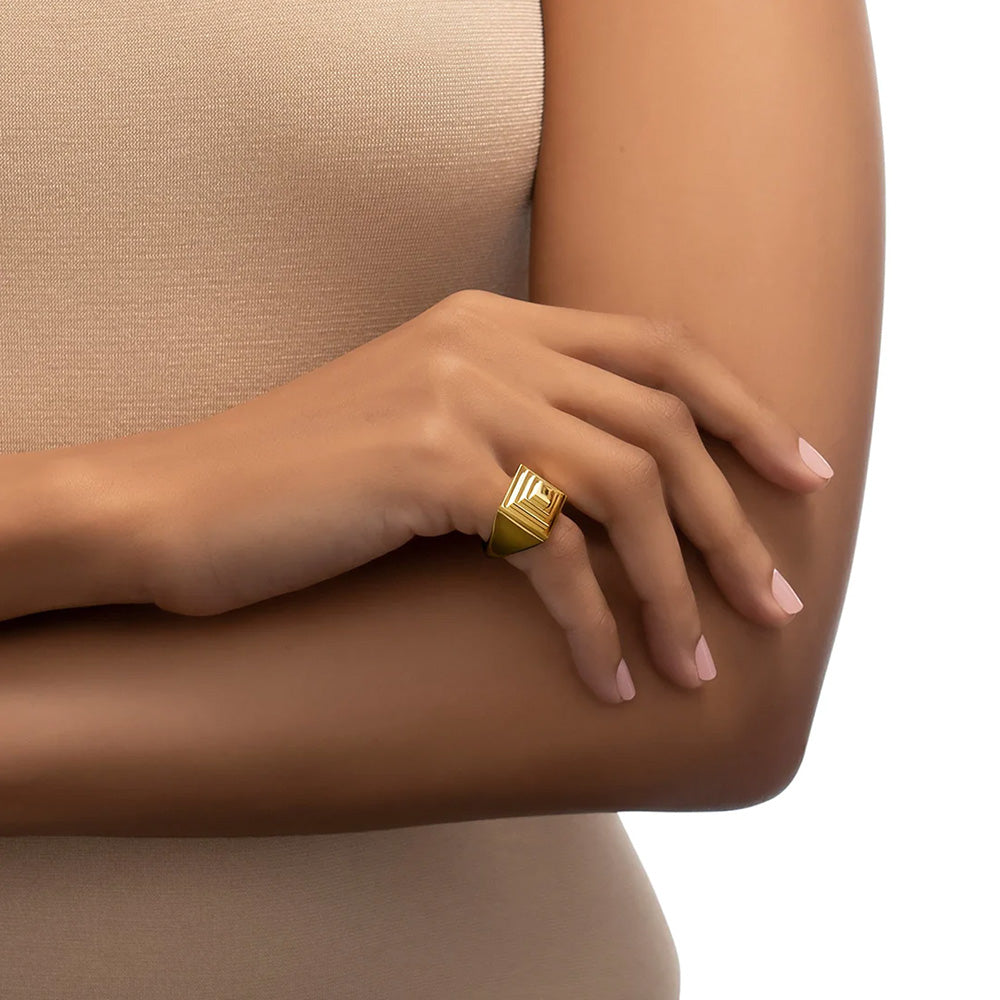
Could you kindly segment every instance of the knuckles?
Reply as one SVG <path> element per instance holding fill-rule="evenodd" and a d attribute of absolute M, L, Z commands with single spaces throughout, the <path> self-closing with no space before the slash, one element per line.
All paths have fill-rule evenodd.
<path fill-rule="evenodd" d="M 497 300 L 505 298 L 489 290 L 474 288 L 464 288 L 453 292 L 446 296 L 441 302 L 447 304 L 448 310 L 460 313 L 480 314 L 488 311 L 497 305 Z"/>
<path fill-rule="evenodd" d="M 505 301 L 502 295 L 482 289 L 468 288 L 452 292 L 437 303 L 433 310 L 436 330 L 447 342 L 452 338 L 470 330 L 479 330 L 491 324 L 501 303 Z"/>
<path fill-rule="evenodd" d="M 426 385 L 439 395 L 446 394 L 450 395 L 455 388 L 467 384 L 474 375 L 476 364 L 473 356 L 454 345 L 437 345 L 424 356 L 423 368 Z"/>
<path fill-rule="evenodd" d="M 623 445 L 616 458 L 619 482 L 608 483 L 609 491 L 615 495 L 620 495 L 621 489 L 620 484 L 624 483 L 627 488 L 644 491 L 654 488 L 658 491 L 662 489 L 660 468 L 656 459 L 651 453 L 640 447 L 629 445 Z"/>
<path fill-rule="evenodd" d="M 410 429 L 409 438 L 414 454 L 428 470 L 443 468 L 446 464 L 446 460 L 455 453 L 460 441 L 458 426 L 450 414 L 438 409 L 429 409 L 414 419 Z"/>
<path fill-rule="evenodd" d="M 636 319 L 642 326 L 643 332 L 647 335 L 664 351 L 675 351 L 690 348 L 694 342 L 693 334 L 687 325 L 679 320 L 653 316 L 641 316 Z"/>
<path fill-rule="evenodd" d="M 428 324 L 423 333 L 419 356 L 409 388 L 411 397 L 405 434 L 415 453 L 426 465 L 431 475 L 448 475 L 455 463 L 455 455 L 467 450 L 474 413 L 473 400 L 489 390 L 490 379 L 487 370 L 489 330 L 494 322 L 490 317 L 494 301 L 503 297 L 480 289 L 462 289 L 441 300 L 428 314 Z"/>
<path fill-rule="evenodd" d="M 660 422 L 670 426 L 676 431 L 690 432 L 696 430 L 696 422 L 687 404 L 680 398 L 675 395 L 664 392 L 659 392 L 656 404 L 657 416 Z"/>
<path fill-rule="evenodd" d="M 473 413 L 473 401 L 484 394 L 490 392 L 489 379 L 482 360 L 472 348 L 464 350 L 455 346 L 437 346 L 425 355 L 422 366 L 422 384 L 423 401 L 419 409 L 436 422 L 468 423 Z"/>
<path fill-rule="evenodd" d="M 423 376 L 427 385 L 439 392 L 463 384 L 471 378 L 483 355 L 489 321 L 480 307 L 476 304 L 479 293 L 475 290 L 469 290 L 467 299 L 465 291 L 454 293 L 439 304 L 442 308 L 440 312 L 432 316 L 423 337 L 421 346 L 422 354 Z M 458 299 L 458 305 L 449 304 L 453 298 Z"/>

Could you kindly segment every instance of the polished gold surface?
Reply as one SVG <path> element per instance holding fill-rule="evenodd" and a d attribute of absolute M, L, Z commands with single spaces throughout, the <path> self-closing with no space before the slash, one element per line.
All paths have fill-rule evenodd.
<path fill-rule="evenodd" d="M 534 546 L 547 539 L 552 525 L 561 510 L 566 498 L 566 494 L 523 464 L 519 464 L 495 517 L 490 539 L 483 544 L 487 556 L 502 557 Z"/>

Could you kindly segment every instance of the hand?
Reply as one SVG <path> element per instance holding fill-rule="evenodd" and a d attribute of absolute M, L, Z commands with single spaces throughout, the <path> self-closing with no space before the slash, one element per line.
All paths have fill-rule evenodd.
<path fill-rule="evenodd" d="M 793 491 L 812 492 L 828 481 L 804 464 L 796 429 L 765 406 L 682 325 L 640 316 L 600 313 L 527 302 L 476 289 L 456 292 L 395 329 L 267 393 L 203 420 L 125 439 L 129 474 L 144 483 L 155 539 L 149 598 L 163 609 L 194 616 L 219 613 L 318 583 L 393 550 L 416 535 L 435 536 L 457 531 L 487 539 L 513 473 L 522 461 L 569 496 L 546 541 L 506 559 L 527 575 L 543 602 L 565 631 L 580 675 L 599 699 L 621 702 L 616 679 L 621 652 L 616 623 L 591 567 L 583 532 L 565 511 L 572 506 L 604 524 L 643 608 L 643 624 L 658 671 L 681 686 L 695 687 L 715 673 L 706 667 L 699 614 L 671 517 L 702 552 L 724 595 L 742 614 L 765 625 L 782 625 L 791 618 L 772 595 L 773 563 L 728 483 L 703 446 L 695 422 L 733 445 L 766 478 Z"/>

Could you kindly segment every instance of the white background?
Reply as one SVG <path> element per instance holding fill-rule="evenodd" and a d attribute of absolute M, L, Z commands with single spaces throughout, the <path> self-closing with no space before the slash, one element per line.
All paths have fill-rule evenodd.
<path fill-rule="evenodd" d="M 1000 753 L 1000 654 L 997 649 L 1000 476 L 997 293 L 1000 289 L 1000 160 L 1000 19 L 991 1 L 868 0 L 886 147 L 887 264 L 884 324 L 871 458 L 850 585 L 805 759 L 793 784 L 778 798 L 751 809 L 725 813 L 622 813 L 622 818 L 650 875 L 679 948 L 682 1000 L 1000 999 L 997 782 Z"/>

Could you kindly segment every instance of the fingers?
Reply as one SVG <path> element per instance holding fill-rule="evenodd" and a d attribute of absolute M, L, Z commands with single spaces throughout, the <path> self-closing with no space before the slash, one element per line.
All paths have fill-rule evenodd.
<path fill-rule="evenodd" d="M 554 407 L 594 423 L 617 437 L 642 447 L 657 460 L 665 498 L 677 525 L 701 551 L 716 582 L 731 604 L 744 615 L 765 625 L 784 625 L 795 617 L 778 602 L 772 588 L 775 566 L 769 552 L 752 526 L 729 482 L 707 451 L 690 410 L 679 397 L 634 383 L 618 375 L 552 351 L 546 351 L 546 360 L 534 367 L 539 388 Z"/>
<path fill-rule="evenodd" d="M 811 492 L 825 487 L 834 473 L 831 467 L 791 423 L 776 413 L 681 323 L 637 315 L 605 313 L 511 299 L 509 322 L 516 323 L 516 314 L 521 312 L 534 340 L 565 355 L 618 374 L 634 382 L 675 394 L 684 400 L 700 426 L 718 438 L 729 441 L 754 468 L 775 484 L 800 492 Z"/>
<path fill-rule="evenodd" d="M 594 573 L 583 533 L 574 521 L 561 512 L 554 522 L 548 539 L 538 545 L 505 557 L 507 562 L 526 574 L 542 601 L 565 632 L 574 661 L 583 680 L 603 700 L 615 704 L 634 697 L 634 688 L 621 687 L 618 674 L 622 657 L 616 622 Z"/>
<path fill-rule="evenodd" d="M 644 626 L 655 666 L 667 678 L 692 689 L 716 675 L 671 517 L 699 548 L 724 594 L 741 613 L 764 624 L 785 624 L 799 607 L 724 476 L 704 447 L 698 427 L 730 443 L 766 478 L 788 488 L 806 493 L 825 486 L 833 471 L 791 424 L 775 413 L 682 325 L 646 317 L 549 306 L 477 291 L 464 296 L 445 336 L 434 340 L 447 362 L 436 380 L 447 387 L 431 396 L 439 407 L 490 447 L 504 475 L 481 535 L 488 538 L 493 516 L 514 470 L 523 463 L 567 493 L 569 504 L 604 524 L 641 603 Z M 570 616 L 551 586 L 553 560 L 538 562 L 552 539 L 508 558 L 529 574 L 549 608 L 576 642 L 589 626 Z M 573 610 L 592 598 L 590 558 L 586 559 L 587 584 L 568 601 Z M 574 552 L 574 523 L 561 514 L 565 547 Z M 601 676 L 608 692 L 606 672 L 586 675 L 592 685 Z"/>
<path fill-rule="evenodd" d="M 619 704 L 635 695 L 627 667 L 621 667 L 622 655 L 618 629 L 611 610 L 594 573 L 583 532 L 569 517 L 560 512 L 553 523 L 548 539 L 533 547 L 505 557 L 506 561 L 526 575 L 542 602 L 565 632 L 576 668 L 583 681 L 600 700 L 610 704 Z M 494 517 L 507 491 L 513 470 L 508 475 L 484 449 L 486 461 L 466 464 L 466 479 L 470 488 L 461 494 L 461 502 L 467 505 L 466 513 L 454 517 L 456 524 L 471 523 L 484 542 L 490 537 Z"/>
<path fill-rule="evenodd" d="M 664 676 L 685 687 L 697 687 L 715 674 L 713 668 L 706 669 L 699 612 L 678 541 L 665 504 L 658 465 L 649 453 L 540 400 L 515 391 L 498 381 L 466 395 L 469 416 L 492 444 L 500 466 L 514 470 L 520 461 L 567 493 L 569 503 L 604 525 L 643 607 L 643 621 L 655 665 Z M 698 676 L 701 659 L 703 677 Z"/>

